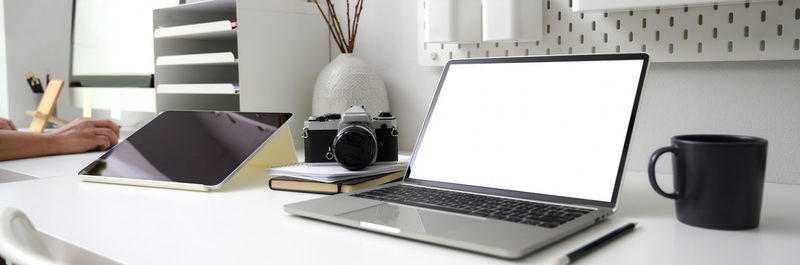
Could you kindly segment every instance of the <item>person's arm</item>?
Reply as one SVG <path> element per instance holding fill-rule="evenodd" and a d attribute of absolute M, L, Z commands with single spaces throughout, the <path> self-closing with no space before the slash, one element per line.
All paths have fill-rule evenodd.
<path fill-rule="evenodd" d="M 6 130 L 0 130 L 0 161 L 13 159 L 26 158 L 46 155 L 57 154 L 52 135 L 46 134 L 26 132 Z"/>
<path fill-rule="evenodd" d="M 25 158 L 48 155 L 77 153 L 84 152 L 95 149 L 106 150 L 116 145 L 119 137 L 119 128 L 115 124 L 108 120 L 96 120 L 79 118 L 73 121 L 56 131 L 51 133 L 40 133 L 24 132 L 5 130 L 0 130 L 0 161 L 5 160 Z"/>

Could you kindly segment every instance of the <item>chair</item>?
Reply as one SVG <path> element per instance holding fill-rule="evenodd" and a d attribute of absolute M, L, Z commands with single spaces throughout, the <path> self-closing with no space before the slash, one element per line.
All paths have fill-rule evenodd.
<path fill-rule="evenodd" d="M 5 259 L 8 264 L 29 265 L 79 264 L 121 264 L 121 263 L 73 245 L 38 231 L 24 213 L 17 209 L 13 208 L 5 208 L 0 213 L 0 255 Z"/>

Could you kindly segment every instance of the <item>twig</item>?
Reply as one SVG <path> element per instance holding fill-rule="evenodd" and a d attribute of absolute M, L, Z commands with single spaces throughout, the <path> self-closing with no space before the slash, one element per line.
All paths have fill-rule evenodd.
<path fill-rule="evenodd" d="M 332 16 L 332 21 L 336 24 L 332 25 L 336 32 L 339 36 L 340 39 L 344 44 L 346 50 L 351 53 L 351 51 L 349 51 L 349 47 L 347 43 L 347 41 L 344 35 L 337 15 L 335 9 L 334 5 L 331 0 L 327 0 L 329 8 L 329 12 L 330 12 Z"/>
<path fill-rule="evenodd" d="M 359 0 L 360 6 L 359 4 L 358 10 L 356 13 L 354 21 L 354 29 L 352 35 L 349 40 L 350 44 L 348 48 L 349 48 L 351 53 L 354 48 L 355 40 L 357 34 L 360 18 L 361 12 L 363 9 L 363 0 Z"/>
<path fill-rule="evenodd" d="M 333 30 L 329 21 L 327 17 L 319 4 L 317 0 L 314 0 L 315 4 L 317 5 L 318 9 L 319 10 L 329 29 L 329 31 L 333 32 Z M 345 50 L 342 44 L 336 38 L 336 36 L 334 36 L 336 40 L 336 42 L 341 52 L 345 53 Z M 325 0 L 328 1 L 330 0 Z"/>
<path fill-rule="evenodd" d="M 352 26 L 354 32 L 357 25 L 356 23 L 360 16 L 359 7 L 363 4 L 362 0 L 358 0 L 356 3 L 354 11 L 354 22 Z M 352 38 L 354 33 L 351 33 L 350 38 L 351 40 Z"/>
<path fill-rule="evenodd" d="M 334 7 L 331 1 L 332 0 L 326 0 L 326 2 L 328 10 L 329 20 L 331 21 L 331 25 L 330 25 L 333 29 L 332 33 L 337 41 L 341 42 L 343 47 L 347 50 L 347 43 L 338 31 L 335 22 L 339 19 L 335 16 L 335 12 Z"/>
<path fill-rule="evenodd" d="M 346 36 L 335 10 L 335 7 L 332 0 L 324 0 L 327 8 L 327 15 L 317 0 L 313 0 L 317 6 L 334 40 L 342 53 L 352 53 L 354 49 L 355 39 L 357 34 L 360 17 L 363 7 L 363 0 L 358 0 L 355 5 L 353 11 L 354 14 L 351 18 L 350 11 L 350 0 L 346 0 L 346 11 L 347 25 L 346 23 L 347 32 Z"/>
<path fill-rule="evenodd" d="M 328 13 L 328 18 L 330 22 L 330 27 L 332 28 L 331 33 L 336 40 L 342 42 L 342 46 L 346 49 L 346 42 L 344 42 L 340 36 L 339 36 L 335 26 L 335 18 L 332 11 L 332 4 L 330 0 L 326 0 L 326 5 Z"/>
<path fill-rule="evenodd" d="M 346 0 L 346 6 L 347 24 L 347 34 L 350 39 L 352 39 L 351 30 L 351 26 L 350 7 L 350 0 Z"/>
<path fill-rule="evenodd" d="M 357 0 L 354 10 L 354 14 L 352 26 L 351 25 L 352 29 L 349 33 L 348 36 L 348 43 L 347 48 L 352 50 L 353 42 L 353 35 L 355 31 L 356 22 L 358 18 L 358 13 L 359 3 L 361 3 L 361 0 Z"/>

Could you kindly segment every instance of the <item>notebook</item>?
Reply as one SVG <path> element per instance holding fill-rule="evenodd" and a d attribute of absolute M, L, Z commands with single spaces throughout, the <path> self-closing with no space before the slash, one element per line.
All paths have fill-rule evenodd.
<path fill-rule="evenodd" d="M 284 209 L 289 213 L 385 234 L 511 259 L 519 258 L 603 220 L 615 211 L 638 104 L 648 63 L 647 54 L 608 54 L 490 58 L 450 60 L 445 66 L 403 181 L 369 189 L 285 205 Z"/>
<path fill-rule="evenodd" d="M 271 190 L 276 190 L 302 192 L 326 194 L 332 194 L 355 191 L 388 183 L 402 179 L 405 174 L 404 170 L 392 173 L 373 175 L 333 182 L 325 182 L 316 180 L 301 178 L 282 176 L 277 176 L 270 179 L 268 185 Z"/>
<path fill-rule="evenodd" d="M 356 171 L 349 170 L 337 164 L 319 165 L 313 165 L 305 163 L 300 163 L 270 168 L 266 170 L 266 175 L 285 176 L 306 179 L 316 181 L 329 183 L 368 176 L 394 172 L 404 170 L 407 166 L 407 162 L 399 161 L 394 164 L 381 164 L 371 165 Z"/>

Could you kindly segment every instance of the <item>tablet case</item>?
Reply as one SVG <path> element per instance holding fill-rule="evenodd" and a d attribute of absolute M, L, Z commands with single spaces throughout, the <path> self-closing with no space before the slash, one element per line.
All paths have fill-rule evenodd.
<path fill-rule="evenodd" d="M 290 131 L 287 123 L 257 152 L 255 156 L 242 167 L 230 178 L 217 186 L 211 187 L 199 184 L 171 182 L 110 177 L 85 175 L 79 175 L 81 180 L 89 182 L 96 182 L 129 185 L 177 189 L 200 191 L 209 191 L 220 187 L 231 179 L 245 177 L 244 175 L 254 172 L 258 172 L 263 175 L 267 168 L 297 163 L 298 161 Z"/>

